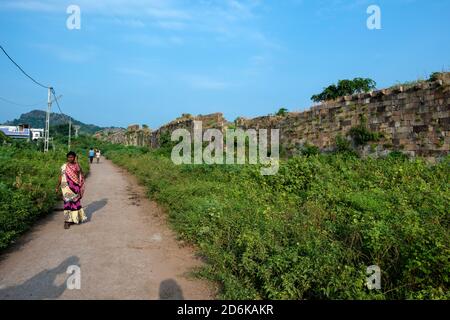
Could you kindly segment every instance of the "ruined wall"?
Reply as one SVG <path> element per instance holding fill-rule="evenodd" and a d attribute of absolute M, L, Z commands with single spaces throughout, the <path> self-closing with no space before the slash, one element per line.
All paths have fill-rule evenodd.
<path fill-rule="evenodd" d="M 214 128 L 223 131 L 226 126 L 227 122 L 222 113 L 212 113 L 214 114 L 193 116 L 188 114 L 185 114 L 180 117 L 161 127 L 157 131 L 152 132 L 151 143 L 151 148 L 156 148 L 161 146 L 162 139 L 169 139 L 172 132 L 177 129 L 187 129 L 192 135 L 194 127 L 194 121 L 202 121 L 202 128 L 205 129 Z"/>
<path fill-rule="evenodd" d="M 351 128 L 360 124 L 362 119 L 366 119 L 368 129 L 372 131 L 382 133 L 383 137 L 380 141 L 371 142 L 359 150 L 363 155 L 372 154 L 379 156 L 395 150 L 414 156 L 423 156 L 432 159 L 448 154 L 450 143 L 450 73 L 442 73 L 433 81 L 425 81 L 405 86 L 398 86 L 365 94 L 360 94 L 344 97 L 315 106 L 304 112 L 292 112 L 282 116 L 265 116 L 252 119 L 238 118 L 235 123 L 236 127 L 244 129 L 266 129 L 279 128 L 281 148 L 289 154 L 295 154 L 306 144 L 312 144 L 324 151 L 334 150 L 336 143 L 336 137 L 340 135 L 346 138 Z M 195 116 L 185 114 L 154 131 L 134 125 L 118 131 L 98 133 L 98 138 L 115 143 L 138 146 L 160 147 L 163 140 L 170 140 L 171 131 L 182 128 L 193 131 L 194 121 L 202 121 L 203 129 L 214 128 L 224 131 L 229 125 L 221 112 L 212 114 Z"/>
<path fill-rule="evenodd" d="M 397 150 L 414 156 L 418 155 L 433 158 L 448 154 L 450 143 L 450 73 L 441 74 L 438 80 L 430 82 L 423 82 L 408 86 L 401 86 L 369 93 L 343 97 L 335 101 L 329 102 L 313 107 L 307 111 L 295 113 L 289 113 L 285 116 L 268 116 L 251 119 L 240 118 L 236 120 L 236 126 L 244 129 L 255 128 L 280 128 L 280 142 L 283 148 L 293 153 L 306 143 L 313 144 L 325 151 L 334 148 L 337 135 L 346 136 L 351 128 L 361 123 L 362 115 L 367 121 L 367 125 L 370 130 L 382 133 L 384 138 L 378 142 L 370 145 L 371 149 L 377 153 L 382 153 L 388 150 Z"/>
<path fill-rule="evenodd" d="M 126 129 L 122 129 L 106 130 L 99 132 L 94 135 L 97 139 L 110 142 L 116 144 L 121 144 L 129 146 L 150 146 L 151 142 L 151 130 L 146 127 L 142 128 L 138 125 L 131 125 Z"/>
<path fill-rule="evenodd" d="M 129 126 L 125 134 L 127 143 L 127 145 L 138 146 L 150 146 L 151 140 L 151 130 L 147 127 L 140 128 L 140 126 L 138 125 L 131 125 L 133 126 Z"/>

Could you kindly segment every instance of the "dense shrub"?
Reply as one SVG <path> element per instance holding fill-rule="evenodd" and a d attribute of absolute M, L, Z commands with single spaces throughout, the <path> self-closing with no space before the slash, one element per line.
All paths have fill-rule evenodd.
<path fill-rule="evenodd" d="M 315 155 L 319 154 L 320 153 L 320 149 L 316 146 L 311 144 L 306 144 L 304 145 L 303 145 L 300 151 L 302 155 L 308 156 Z"/>
<path fill-rule="evenodd" d="M 9 137 L 5 135 L 3 131 L 0 131 L 0 144 L 2 144 L 11 142 L 11 138 L 9 138 Z"/>
<path fill-rule="evenodd" d="M 364 160 L 344 155 L 315 155 L 296 157 L 282 163 L 278 175 L 261 177 L 258 166 L 241 166 L 173 165 L 169 158 L 151 152 L 136 154 L 132 149 L 117 147 L 107 152 L 107 156 L 139 177 L 142 183 L 146 184 L 152 197 L 168 209 L 170 220 L 181 237 L 197 245 L 208 261 L 207 266 L 199 274 L 222 283 L 222 298 L 243 299 L 449 299 L 449 224 L 448 205 L 450 198 L 448 183 L 450 179 L 449 158 L 432 167 L 419 159 L 412 161 L 397 157 Z M 382 272 L 382 290 L 369 291 L 365 286 L 367 265 L 380 265 Z"/>
<path fill-rule="evenodd" d="M 357 154 L 355 150 L 353 148 L 351 142 L 341 135 L 337 135 L 335 139 L 336 150 L 335 148 L 336 153 L 341 154 L 341 155 L 344 154 L 353 156 L 357 156 Z"/>
<path fill-rule="evenodd" d="M 376 142 L 380 140 L 383 136 L 383 134 L 369 129 L 367 123 L 367 118 L 364 116 L 360 116 L 360 123 L 350 129 L 348 134 L 352 139 L 356 146 L 363 146 L 367 144 L 369 142 Z"/>
<path fill-rule="evenodd" d="M 335 99 L 339 97 L 350 95 L 358 93 L 368 92 L 376 88 L 376 83 L 374 80 L 367 78 L 355 78 L 351 80 L 346 79 L 344 80 L 339 80 L 337 84 L 333 84 L 327 87 L 320 93 L 312 96 L 311 100 L 315 102 L 319 102 L 331 100 Z"/>
<path fill-rule="evenodd" d="M 288 112 L 288 109 L 284 108 L 280 108 L 275 114 L 277 116 L 286 116 Z"/>
<path fill-rule="evenodd" d="M 59 198 L 55 191 L 60 167 L 65 161 L 66 147 L 56 142 L 56 152 L 51 151 L 45 154 L 37 148 L 38 144 L 31 143 L 24 141 L 14 141 L 12 145 L 6 146 L 0 146 L 0 250 L 5 248 L 22 233 L 28 229 L 38 218 L 47 213 L 51 212 Z M 88 173 L 89 169 L 85 158 L 80 157 L 81 163 L 84 171 Z"/>

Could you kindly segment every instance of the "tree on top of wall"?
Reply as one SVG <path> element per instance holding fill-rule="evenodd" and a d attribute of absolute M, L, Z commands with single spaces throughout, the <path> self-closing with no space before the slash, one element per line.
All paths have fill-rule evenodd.
<path fill-rule="evenodd" d="M 288 109 L 287 109 L 283 107 L 279 109 L 275 115 L 278 116 L 284 116 L 288 113 Z"/>
<path fill-rule="evenodd" d="M 370 91 L 376 88 L 376 82 L 369 78 L 355 78 L 352 80 L 339 80 L 337 84 L 333 84 L 327 87 L 319 94 L 314 95 L 310 98 L 315 102 L 320 102 L 324 101 L 333 100 L 339 97 L 350 95 L 358 93 L 365 93 Z"/>

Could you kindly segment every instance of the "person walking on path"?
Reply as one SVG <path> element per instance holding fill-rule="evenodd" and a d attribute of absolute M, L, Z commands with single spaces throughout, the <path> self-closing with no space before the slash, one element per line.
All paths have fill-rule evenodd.
<path fill-rule="evenodd" d="M 93 148 L 91 147 L 88 153 L 89 160 L 91 164 L 93 163 L 93 159 L 95 155 L 95 152 Z"/>
<path fill-rule="evenodd" d="M 61 188 L 64 204 L 64 228 L 69 229 L 71 224 L 79 224 L 87 220 L 84 210 L 81 205 L 81 199 L 83 196 L 85 188 L 84 177 L 82 170 L 76 159 L 76 152 L 70 151 L 67 155 L 67 161 L 63 166 L 62 164 L 58 185 L 56 189 L 58 193 L 60 187 Z"/>
<path fill-rule="evenodd" d="M 96 158 L 98 164 L 100 160 L 101 153 L 99 149 L 96 149 L 96 150 L 95 154 Z"/>

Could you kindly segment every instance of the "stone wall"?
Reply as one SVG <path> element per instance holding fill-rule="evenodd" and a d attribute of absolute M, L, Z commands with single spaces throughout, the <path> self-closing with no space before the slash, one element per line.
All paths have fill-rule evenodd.
<path fill-rule="evenodd" d="M 315 106 L 306 111 L 288 113 L 284 116 L 264 116 L 251 119 L 239 118 L 235 121 L 235 126 L 244 129 L 280 129 L 280 138 L 281 148 L 288 154 L 295 154 L 306 144 L 313 144 L 325 152 L 335 149 L 337 135 L 350 139 L 348 135 L 351 128 L 361 124 L 362 119 L 366 119 L 367 129 L 382 134 L 382 139 L 359 148 L 362 154 L 382 155 L 394 150 L 414 156 L 423 156 L 431 159 L 448 154 L 450 143 L 450 73 L 441 73 L 432 81 L 424 81 L 404 86 L 400 85 L 387 89 L 344 97 Z M 194 121 L 202 121 L 203 129 L 214 128 L 224 131 L 230 124 L 220 112 L 215 114 L 193 116 L 185 114 L 154 131 L 134 125 L 116 132 L 101 132 L 97 134 L 98 138 L 115 143 L 156 148 L 161 147 L 161 142 L 170 138 L 171 132 L 182 127 L 192 132 Z"/>
<path fill-rule="evenodd" d="M 346 137 L 351 128 L 361 123 L 361 119 L 366 119 L 368 129 L 382 134 L 384 138 L 377 142 L 371 143 L 370 149 L 377 154 L 390 150 L 398 150 L 413 156 L 417 155 L 433 158 L 448 154 L 450 143 L 450 73 L 440 74 L 438 79 L 434 81 L 426 81 L 407 86 L 399 86 L 369 93 L 343 97 L 336 100 L 315 106 L 305 112 L 289 113 L 284 116 L 267 116 L 250 119 L 238 118 L 235 125 L 244 129 L 255 128 L 280 128 L 280 141 L 282 148 L 290 153 L 294 153 L 306 144 L 312 144 L 325 151 L 334 149 L 337 134 Z"/>
<path fill-rule="evenodd" d="M 223 131 L 227 124 L 227 122 L 222 113 L 212 113 L 214 114 L 193 116 L 188 114 L 185 114 L 180 117 L 161 127 L 157 130 L 152 133 L 151 142 L 151 147 L 156 148 L 160 147 L 162 139 L 169 139 L 172 132 L 177 129 L 187 129 L 192 135 L 194 127 L 194 121 L 202 121 L 202 128 L 205 129 L 214 128 Z"/>
<path fill-rule="evenodd" d="M 139 125 L 131 125 L 126 129 L 115 129 L 111 130 L 109 129 L 98 132 L 94 136 L 100 140 L 107 141 L 116 144 L 121 144 L 129 146 L 150 146 L 151 140 L 151 130 L 146 127 L 141 128 Z"/>

